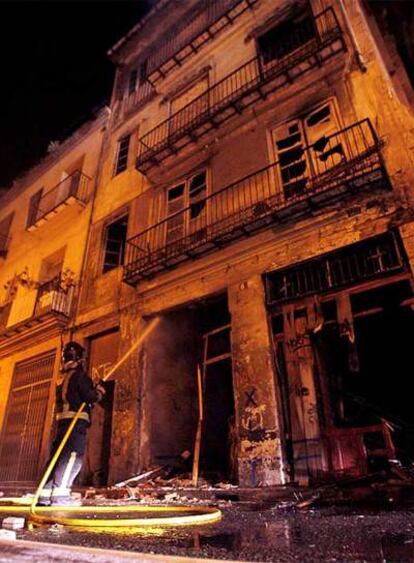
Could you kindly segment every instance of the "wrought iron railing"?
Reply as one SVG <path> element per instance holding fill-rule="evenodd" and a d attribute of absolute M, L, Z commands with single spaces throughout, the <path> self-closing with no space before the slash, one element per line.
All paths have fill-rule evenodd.
<path fill-rule="evenodd" d="M 357 283 L 384 274 L 400 271 L 404 266 L 402 255 L 399 249 L 398 242 L 392 233 L 386 233 L 377 237 L 353 244 L 324 256 L 266 275 L 266 287 L 267 303 L 271 305 L 317 293 L 331 291 L 352 283 Z"/>
<path fill-rule="evenodd" d="M 329 136 L 323 137 L 311 146 L 304 147 L 301 156 L 303 171 L 299 177 L 296 169 L 289 178 L 289 169 L 283 167 L 283 173 L 278 161 L 215 192 L 212 185 L 211 195 L 168 217 L 128 240 L 124 272 L 124 280 L 130 284 L 189 258 L 201 254 L 278 221 L 304 213 L 308 210 L 340 196 L 344 193 L 360 190 L 366 187 L 388 187 L 388 182 L 380 150 L 381 145 L 369 120 L 365 119 Z"/>
<path fill-rule="evenodd" d="M 154 84 L 169 73 L 172 69 L 182 64 L 184 60 L 197 51 L 208 41 L 240 15 L 248 8 L 254 5 L 259 0 L 203 0 L 200 9 L 193 8 L 189 14 L 182 19 L 163 35 L 163 39 L 161 43 L 154 46 L 148 60 L 148 79 Z"/>
<path fill-rule="evenodd" d="M 32 225 L 51 212 L 55 210 L 61 205 L 68 201 L 71 197 L 84 204 L 88 202 L 91 195 L 90 178 L 80 171 L 76 171 L 68 176 L 49 191 L 42 195 L 36 210 L 31 218 Z"/>
<path fill-rule="evenodd" d="M 36 317 L 45 313 L 52 312 L 62 314 L 66 316 L 70 316 L 72 302 L 74 291 L 74 286 L 63 288 L 61 277 L 60 275 L 40 285 L 37 292 L 36 305 L 35 303 L 34 316 Z"/>
<path fill-rule="evenodd" d="M 255 93 L 259 92 L 261 97 L 265 97 L 271 91 L 281 87 L 322 62 L 337 52 L 337 50 L 330 51 L 329 47 L 340 39 L 338 49 L 343 50 L 345 46 L 342 39 L 342 32 L 333 9 L 328 8 L 314 18 L 314 36 L 309 35 L 309 41 L 302 43 L 304 30 L 299 25 L 296 30 L 297 36 L 291 38 L 292 45 L 301 45 L 296 49 L 282 58 L 272 59 L 265 63 L 261 57 L 255 57 L 215 84 L 187 105 L 144 135 L 139 140 L 139 149 L 136 164 L 138 169 L 145 172 L 149 165 L 157 164 L 169 155 L 174 153 L 212 128 L 216 128 L 235 113 L 239 112 L 257 100 Z M 204 126 L 209 123 L 209 127 Z"/>

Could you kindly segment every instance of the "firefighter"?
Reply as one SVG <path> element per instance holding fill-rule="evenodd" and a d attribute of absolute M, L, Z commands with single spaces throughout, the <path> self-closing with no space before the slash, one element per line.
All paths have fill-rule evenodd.
<path fill-rule="evenodd" d="M 85 352 L 83 347 L 75 341 L 71 341 L 64 346 L 62 353 L 62 377 L 56 389 L 56 421 L 57 431 L 52 447 L 52 453 L 56 451 L 81 404 L 85 401 L 86 405 L 79 417 L 39 498 L 39 505 L 47 506 L 77 504 L 70 494 L 72 485 L 81 468 L 85 451 L 87 430 L 90 425 L 90 421 L 92 405 L 103 397 L 105 390 L 102 385 L 94 386 L 90 378 L 85 371 Z"/>

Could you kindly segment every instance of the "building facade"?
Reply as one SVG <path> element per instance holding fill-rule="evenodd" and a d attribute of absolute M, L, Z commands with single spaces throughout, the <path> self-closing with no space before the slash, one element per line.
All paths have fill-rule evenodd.
<path fill-rule="evenodd" d="M 61 343 L 69 339 L 76 312 L 76 304 L 84 258 L 103 135 L 108 111 L 103 111 L 93 121 L 86 123 L 47 155 L 38 165 L 19 178 L 1 198 L 0 225 L 2 251 L 0 269 L 1 315 L 0 328 L 0 422 L 1 426 L 0 461 L 0 481 L 5 485 L 28 484 L 36 480 L 46 461 L 53 421 L 54 389 L 59 373 Z"/>
<path fill-rule="evenodd" d="M 249 487 L 279 485 L 294 481 L 304 484 L 334 473 L 360 475 L 396 455 L 408 458 L 414 454 L 406 430 L 413 422 L 405 366 L 410 365 L 410 341 L 414 325 L 413 298 L 414 233 L 413 200 L 414 95 L 409 66 L 387 22 L 388 8 L 359 0 L 340 1 L 224 0 L 175 2 L 160 0 L 140 23 L 113 47 L 109 54 L 116 67 L 110 120 L 103 144 L 73 335 L 88 346 L 92 374 L 99 378 L 131 347 L 152 317 L 161 321 L 143 346 L 124 363 L 108 386 L 107 398 L 93 420 L 84 483 L 110 484 L 155 465 L 173 464 L 184 450 L 193 450 L 199 415 L 198 370 L 202 379 L 204 409 L 200 465 L 201 473 L 212 480 L 226 478 Z"/>

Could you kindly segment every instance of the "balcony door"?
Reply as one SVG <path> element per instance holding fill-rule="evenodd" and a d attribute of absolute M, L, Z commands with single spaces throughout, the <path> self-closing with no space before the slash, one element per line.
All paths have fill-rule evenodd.
<path fill-rule="evenodd" d="M 171 101 L 169 127 L 169 136 L 171 137 L 195 123 L 197 123 L 198 118 L 206 112 L 209 106 L 208 101 L 208 77 L 204 77 L 203 79 L 199 80 L 182 93 L 177 96 Z"/>
<path fill-rule="evenodd" d="M 342 142 L 342 137 L 338 134 L 339 128 L 339 118 L 333 101 L 329 101 L 309 112 L 302 117 L 291 121 L 280 126 L 273 130 L 272 137 L 275 154 L 278 165 L 279 180 L 283 194 L 288 199 L 304 194 L 311 185 L 311 179 L 325 173 L 331 168 L 341 163 L 345 158 L 345 148 Z"/>
<path fill-rule="evenodd" d="M 166 246 L 172 243 L 177 243 L 185 237 L 190 235 L 195 239 L 202 236 L 207 225 L 207 204 L 206 200 L 207 192 L 207 175 L 206 171 L 202 171 L 174 186 L 167 191 L 167 218 L 165 230 L 165 242 Z"/>

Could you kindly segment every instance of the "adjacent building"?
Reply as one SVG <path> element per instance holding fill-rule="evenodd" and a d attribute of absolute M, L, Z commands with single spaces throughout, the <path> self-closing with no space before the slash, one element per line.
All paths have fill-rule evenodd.
<path fill-rule="evenodd" d="M 413 69 L 410 65 L 410 20 L 397 16 L 388 3 L 359 1 L 189 0 L 178 2 L 159 0 L 147 15 L 108 53 L 116 67 L 110 117 L 102 146 L 97 183 L 93 204 L 79 215 L 77 232 L 88 240 L 77 305 L 72 333 L 89 348 L 91 375 L 99 378 L 128 350 L 152 317 L 162 319 L 139 352 L 128 359 L 109 383 L 105 402 L 96 409 L 83 482 L 96 485 L 115 482 L 155 465 L 174 464 L 184 450 L 193 450 L 199 415 L 198 370 L 202 378 L 204 411 L 200 467 L 202 475 L 214 481 L 222 478 L 250 487 L 309 482 L 333 474 L 360 474 L 383 465 L 389 457 L 411 458 L 414 452 L 407 431 L 413 423 L 408 377 L 414 321 L 413 302 L 414 230 L 413 202 L 414 170 Z M 7 352 L 8 382 L 19 363 L 32 355 L 27 349 L 20 357 Z M 97 154 L 102 138 L 98 133 L 84 142 Z M 18 301 L 28 289 L 20 284 L 12 308 Z M 7 221 L 15 200 L 11 191 L 7 196 L 11 208 L 2 221 Z M 40 262 L 29 274 L 40 281 Z M 3 422 L 3 449 L 10 434 Z M 59 230 L 64 222 L 63 214 L 53 219 Z M 31 181 L 32 196 L 42 182 Z M 29 335 L 40 327 L 27 322 Z M 25 237 L 37 235 L 22 229 Z"/>
<path fill-rule="evenodd" d="M 5 485 L 28 484 L 36 480 L 47 459 L 53 419 L 54 389 L 59 373 L 61 343 L 69 339 L 74 321 L 82 271 L 102 143 L 108 111 L 104 109 L 95 119 L 85 124 L 61 143 L 53 143 L 46 157 L 36 166 L 14 182 L 13 186 L 2 195 L 0 202 L 0 300 L 0 422 L 1 426 L 0 459 L 0 481 Z"/>

